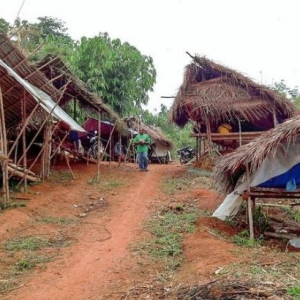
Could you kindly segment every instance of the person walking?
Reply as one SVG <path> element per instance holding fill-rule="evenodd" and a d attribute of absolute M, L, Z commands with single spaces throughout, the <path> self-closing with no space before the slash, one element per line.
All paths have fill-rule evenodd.
<path fill-rule="evenodd" d="M 140 171 L 148 171 L 148 146 L 150 145 L 151 141 L 150 137 L 149 136 L 142 127 L 139 130 L 139 134 L 137 134 L 133 140 L 133 143 L 136 147 L 137 145 L 136 153 L 137 151 L 137 159 Z"/>

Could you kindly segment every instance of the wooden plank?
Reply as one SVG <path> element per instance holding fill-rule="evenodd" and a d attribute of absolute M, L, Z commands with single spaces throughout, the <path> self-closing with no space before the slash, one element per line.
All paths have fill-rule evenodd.
<path fill-rule="evenodd" d="M 244 137 L 255 137 L 259 136 L 263 133 L 265 133 L 265 131 L 256 131 L 254 132 L 240 132 L 242 133 L 236 132 L 231 132 L 226 134 L 216 133 L 210 133 L 210 136 L 213 138 L 214 137 L 238 137 L 238 139 L 241 135 L 242 139 Z M 207 137 L 209 134 L 207 133 L 192 133 L 191 136 L 196 137 L 203 137 L 207 138 Z"/>
<path fill-rule="evenodd" d="M 300 199 L 300 195 L 299 193 L 295 194 L 288 193 L 284 194 L 282 193 L 278 194 L 270 193 L 253 193 L 249 192 L 251 193 L 249 194 L 252 199 L 255 198 L 279 198 L 283 199 L 285 198 Z"/>

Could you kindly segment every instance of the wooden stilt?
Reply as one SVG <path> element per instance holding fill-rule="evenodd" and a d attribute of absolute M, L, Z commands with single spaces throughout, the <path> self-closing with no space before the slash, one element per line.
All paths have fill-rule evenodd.
<path fill-rule="evenodd" d="M 9 190 L 8 169 L 8 165 L 7 146 L 6 131 L 5 120 L 3 103 L 2 92 L 0 87 L 0 140 L 0 149 L 2 157 L 1 156 L 2 175 L 3 179 L 2 180 L 3 184 L 2 188 L 3 196 L 3 200 L 4 204 L 8 204 L 10 200 L 9 194 Z"/>
<path fill-rule="evenodd" d="M 241 134 L 242 130 L 241 127 L 241 123 L 240 119 L 238 119 L 239 133 L 239 146 L 243 145 L 242 144 L 242 138 Z"/>
<path fill-rule="evenodd" d="M 97 181 L 100 182 L 100 153 L 101 137 L 101 113 L 99 109 L 98 110 L 98 143 L 97 160 Z M 105 151 L 104 152 L 105 154 Z"/>
<path fill-rule="evenodd" d="M 22 126 L 25 126 L 26 120 L 26 103 L 25 99 L 26 95 L 26 91 L 25 89 L 23 93 L 23 97 L 21 100 L 21 108 L 22 122 Z M 22 145 L 23 153 L 26 153 L 26 130 L 23 130 L 22 137 Z M 23 158 L 23 166 L 25 170 L 27 167 L 27 155 L 24 155 Z M 28 189 L 27 188 L 27 179 L 25 175 L 24 180 L 24 185 L 25 191 L 27 194 Z"/>
<path fill-rule="evenodd" d="M 65 159 L 71 174 L 73 179 L 75 180 L 75 177 L 70 165 L 69 159 L 68 155 L 64 152 Z"/>
<path fill-rule="evenodd" d="M 122 143 L 121 136 L 119 133 L 118 143 L 119 141 L 119 152 L 118 163 L 119 167 L 121 164 L 122 150 L 122 145 L 121 141 Z"/>
<path fill-rule="evenodd" d="M 254 235 L 253 220 L 252 203 L 252 201 L 250 195 L 250 186 L 249 171 L 249 167 L 247 162 L 246 167 L 247 185 L 248 198 L 247 201 L 248 214 L 249 228 L 250 239 L 254 239 Z"/>

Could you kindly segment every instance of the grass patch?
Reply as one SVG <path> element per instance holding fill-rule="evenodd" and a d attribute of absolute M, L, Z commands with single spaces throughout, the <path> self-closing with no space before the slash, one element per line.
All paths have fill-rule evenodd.
<path fill-rule="evenodd" d="M 288 210 L 287 208 L 287 212 L 288 212 L 292 219 L 293 220 L 297 222 L 299 222 L 300 220 L 300 213 L 297 209 L 293 208 L 289 208 Z"/>
<path fill-rule="evenodd" d="M 48 257 L 36 255 L 34 253 L 30 253 L 24 257 L 17 260 L 13 269 L 13 273 L 15 273 L 21 271 L 29 270 L 35 267 L 39 264 L 42 264 L 50 261 L 50 258 Z"/>
<path fill-rule="evenodd" d="M 163 182 L 162 187 L 163 192 L 167 194 L 174 194 L 177 190 L 181 190 L 182 188 L 181 182 L 176 178 L 170 178 L 172 179 L 168 179 Z"/>
<path fill-rule="evenodd" d="M 288 288 L 287 291 L 288 295 L 292 296 L 294 300 L 299 300 L 300 298 L 300 286 L 298 286 L 296 287 Z"/>
<path fill-rule="evenodd" d="M 26 202 L 12 202 L 4 204 L 3 202 L 0 202 L 0 210 L 6 210 L 14 208 L 22 207 L 26 207 L 27 206 Z"/>
<path fill-rule="evenodd" d="M 195 186 L 201 187 L 205 187 L 209 188 L 211 186 L 211 182 L 209 178 L 198 176 L 200 175 L 189 173 L 187 173 L 180 177 L 173 178 L 169 178 L 163 181 L 161 187 L 164 193 L 169 194 L 167 195 L 172 195 L 174 194 L 180 190 L 185 191 Z"/>
<path fill-rule="evenodd" d="M 69 244 L 69 242 L 64 237 L 63 239 L 59 237 L 55 238 L 47 239 L 35 236 L 26 236 L 24 237 L 20 237 L 14 238 L 5 242 L 2 246 L 4 250 L 13 252 L 14 251 L 34 251 L 50 247 L 60 247 Z"/>
<path fill-rule="evenodd" d="M 42 218 L 37 220 L 38 221 L 43 222 L 48 224 L 52 224 L 65 225 L 75 223 L 76 221 L 75 219 L 64 217 L 58 217 L 46 216 Z"/>
<path fill-rule="evenodd" d="M 257 239 L 250 239 L 249 235 L 249 231 L 247 229 L 242 231 L 238 234 L 233 236 L 233 242 L 238 245 L 244 247 L 250 248 L 255 247 L 257 247 L 261 245 L 261 240 Z"/>
<path fill-rule="evenodd" d="M 182 251 L 182 243 L 184 234 L 191 233 L 195 230 L 195 223 L 199 216 L 200 212 L 195 210 L 197 209 L 189 207 L 186 211 L 184 206 L 181 207 L 180 213 L 176 210 L 163 209 L 163 210 L 155 214 L 149 221 L 146 226 L 147 230 L 151 233 L 154 238 L 148 241 L 142 245 L 142 248 L 147 251 L 152 258 L 164 261 L 166 270 L 172 271 L 180 265 L 182 259 L 181 255 Z"/>
<path fill-rule="evenodd" d="M 0 283 L 0 291 L 1 293 L 8 292 L 12 290 L 17 287 L 17 282 L 14 280 L 6 279 L 8 280 L 1 280 Z"/>
<path fill-rule="evenodd" d="M 107 181 L 102 180 L 104 179 L 97 180 L 99 179 L 95 176 L 93 177 L 86 182 L 91 185 L 96 185 L 100 186 L 103 190 L 112 190 L 116 188 L 120 187 L 124 185 L 124 182 L 119 180 L 114 180 L 114 179 Z"/>
<path fill-rule="evenodd" d="M 52 243 L 48 240 L 33 236 L 30 236 L 26 237 L 18 237 L 7 241 L 4 245 L 5 250 L 10 251 L 14 251 L 29 250 L 33 251 L 41 249 L 41 248 L 50 247 L 52 246 Z"/>
<path fill-rule="evenodd" d="M 67 183 L 73 180 L 73 178 L 71 172 L 67 170 L 59 170 L 61 171 L 56 171 L 51 174 L 51 180 L 57 183 Z"/>

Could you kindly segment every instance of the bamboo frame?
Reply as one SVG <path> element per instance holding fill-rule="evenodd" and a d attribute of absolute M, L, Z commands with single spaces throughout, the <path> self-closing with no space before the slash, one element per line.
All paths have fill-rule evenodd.
<path fill-rule="evenodd" d="M 43 128 L 44 126 L 49 120 L 52 116 L 52 113 L 54 109 L 58 106 L 59 102 L 63 95 L 63 93 L 61 93 L 60 98 L 55 104 L 51 111 L 50 111 L 45 119 L 40 126 L 40 127 L 31 141 L 27 147 L 25 153 L 23 153 L 18 162 L 18 163 L 22 160 L 24 155 L 26 155 L 29 149 L 33 144 L 38 135 Z M 29 172 L 40 157 L 43 151 L 45 150 L 46 145 L 45 142 L 41 150 L 37 155 L 35 159 L 31 165 L 28 169 Z M 27 118 L 27 119 L 24 126 L 22 128 L 16 141 L 17 142 L 20 137 L 21 132 L 25 131 L 27 125 L 29 121 L 29 118 Z M 62 88 L 66 89 L 67 85 L 67 84 Z M 21 178 L 21 181 L 17 184 L 20 185 L 22 181 L 22 179 Z M 32 114 L 30 114 L 30 117 L 32 117 Z M 54 131 L 54 129 L 51 134 L 52 135 Z"/>
<path fill-rule="evenodd" d="M 26 118 L 26 100 L 25 102 L 26 94 L 26 90 L 24 90 L 23 97 L 21 100 L 21 111 L 22 121 L 22 125 L 25 124 Z M 26 134 L 25 129 L 22 134 L 22 145 L 23 153 L 26 152 Z M 23 166 L 25 170 L 27 167 L 27 157 L 28 156 L 24 155 L 23 160 Z M 24 182 L 24 186 L 26 194 L 27 192 L 27 178 L 25 177 Z"/>
<path fill-rule="evenodd" d="M 0 157 L 2 169 L 2 174 L 3 178 L 2 181 L 3 185 L 2 190 L 3 200 L 4 204 L 8 204 L 10 200 L 9 194 L 8 173 L 8 165 L 7 146 L 6 131 L 5 120 L 3 104 L 3 100 L 1 88 L 0 89 L 0 127 L 1 125 L 0 132 L 0 149 L 2 153 L 1 157 Z"/>

